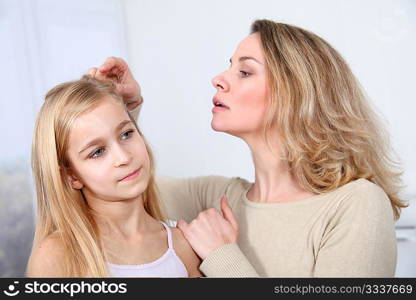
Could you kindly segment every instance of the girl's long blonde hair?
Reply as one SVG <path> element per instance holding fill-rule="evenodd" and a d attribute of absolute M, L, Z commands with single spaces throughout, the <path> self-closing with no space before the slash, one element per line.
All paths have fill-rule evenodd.
<path fill-rule="evenodd" d="M 347 64 L 337 51 L 324 40 L 313 33 L 297 27 L 268 20 L 257 20 L 252 24 L 251 33 L 259 33 L 265 56 L 267 73 L 270 90 L 269 109 L 265 119 L 264 134 L 266 138 L 271 128 L 277 127 L 283 142 L 283 154 L 288 163 L 293 174 L 297 180 L 305 189 L 314 193 L 324 193 L 335 189 L 353 180 L 365 178 L 380 186 L 389 196 L 396 220 L 400 215 L 400 209 L 407 206 L 399 197 L 401 184 L 399 164 L 391 157 L 392 151 L 387 134 L 377 116 L 370 106 L 360 85 Z"/>
<path fill-rule="evenodd" d="M 47 237 L 54 233 L 58 236 L 65 252 L 63 265 L 65 266 L 65 276 L 72 277 L 104 277 L 108 276 L 103 250 L 100 242 L 98 229 L 91 212 L 80 190 L 76 190 L 71 187 L 66 178 L 66 171 L 69 166 L 67 154 L 70 130 L 77 117 L 95 107 L 105 95 L 122 102 L 121 98 L 117 93 L 113 84 L 109 82 L 101 82 L 84 75 L 82 79 L 61 84 L 55 87 L 47 93 L 44 103 L 38 115 L 35 127 L 32 148 L 32 167 L 36 186 L 37 198 L 37 220 L 34 244 L 34 250 Z M 154 160 L 148 144 L 145 142 L 149 154 L 151 170 L 149 184 L 143 195 L 143 202 L 145 210 L 153 217 L 159 221 L 164 219 L 157 193 L 154 177 Z"/>

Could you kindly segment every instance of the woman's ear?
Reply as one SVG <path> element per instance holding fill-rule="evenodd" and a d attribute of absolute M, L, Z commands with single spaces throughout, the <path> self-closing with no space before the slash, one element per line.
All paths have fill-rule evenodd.
<path fill-rule="evenodd" d="M 68 182 L 71 187 L 78 190 L 82 189 L 84 185 L 83 184 L 77 176 L 70 168 L 66 168 L 65 171 L 65 175 Z"/>

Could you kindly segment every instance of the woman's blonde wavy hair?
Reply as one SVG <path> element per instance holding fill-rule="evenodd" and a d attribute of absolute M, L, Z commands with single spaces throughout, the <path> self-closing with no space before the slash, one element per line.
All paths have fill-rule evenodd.
<path fill-rule="evenodd" d="M 401 209 L 407 205 L 398 197 L 401 186 L 401 172 L 399 164 L 391 157 L 392 151 L 388 136 L 379 119 L 369 104 L 361 86 L 340 54 L 324 40 L 315 34 L 298 27 L 266 20 L 256 20 L 251 27 L 251 33 L 259 33 L 265 56 L 268 81 L 270 92 L 269 108 L 265 119 L 264 134 L 266 138 L 271 128 L 277 127 L 283 143 L 283 155 L 297 181 L 307 190 L 318 194 L 331 191 L 351 181 L 361 178 L 368 179 L 382 188 L 390 199 L 395 218 L 399 218 Z"/>
<path fill-rule="evenodd" d="M 79 80 L 60 84 L 48 92 L 38 115 L 35 127 L 32 148 L 32 167 L 36 186 L 37 200 L 37 220 L 33 250 L 49 235 L 54 234 L 58 236 L 65 252 L 64 257 L 65 276 L 72 277 L 107 277 L 108 273 L 98 228 L 91 211 L 81 191 L 72 188 L 67 179 L 66 172 L 69 165 L 67 153 L 70 131 L 73 124 L 80 115 L 94 108 L 106 96 L 110 96 L 117 101 L 123 102 L 112 83 L 99 81 L 85 75 Z M 164 215 L 161 208 L 157 193 L 154 177 L 154 161 L 150 148 L 145 141 L 150 160 L 151 171 L 149 183 L 143 195 L 144 210 L 157 220 L 164 220 Z M 130 116 L 139 133 L 143 137 L 134 120 Z"/>

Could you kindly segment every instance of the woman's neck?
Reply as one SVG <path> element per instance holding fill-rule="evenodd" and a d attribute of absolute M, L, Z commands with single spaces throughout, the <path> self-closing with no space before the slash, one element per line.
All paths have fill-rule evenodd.
<path fill-rule="evenodd" d="M 250 201 L 262 203 L 285 202 L 299 200 L 312 196 L 313 194 L 303 189 L 294 178 L 287 164 L 281 157 L 281 143 L 278 136 L 270 136 L 268 145 L 261 133 L 244 139 L 248 145 L 251 151 L 255 168 L 255 182 L 247 194 L 247 197 Z"/>

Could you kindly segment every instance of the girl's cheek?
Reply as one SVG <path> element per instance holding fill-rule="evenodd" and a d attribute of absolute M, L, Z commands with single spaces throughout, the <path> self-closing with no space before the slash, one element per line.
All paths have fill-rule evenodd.
<path fill-rule="evenodd" d="M 89 177 L 95 182 L 104 182 L 105 179 L 108 178 L 108 171 L 104 168 L 101 166 L 95 166 L 94 168 L 90 168 L 88 172 L 90 176 Z"/>

